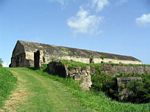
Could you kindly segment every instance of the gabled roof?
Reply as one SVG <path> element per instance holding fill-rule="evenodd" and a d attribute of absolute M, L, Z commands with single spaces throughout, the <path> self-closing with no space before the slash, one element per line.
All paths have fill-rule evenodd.
<path fill-rule="evenodd" d="M 101 57 L 106 58 L 113 59 L 124 60 L 137 61 L 141 61 L 131 56 L 127 56 L 114 54 L 101 52 L 94 51 L 81 49 L 73 48 L 65 47 L 61 46 L 57 46 L 45 44 L 35 42 L 31 42 L 19 40 L 18 42 L 24 46 L 25 52 L 28 51 L 30 52 L 34 52 L 36 50 L 43 50 L 46 54 L 51 55 L 67 56 L 73 56 L 86 57 L 88 58 L 92 56 L 96 58 L 103 58 Z"/>

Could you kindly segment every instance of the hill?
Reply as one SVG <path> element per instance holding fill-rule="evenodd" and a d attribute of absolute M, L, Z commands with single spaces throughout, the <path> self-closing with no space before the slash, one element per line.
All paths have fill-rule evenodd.
<path fill-rule="evenodd" d="M 60 78 L 56 76 L 52 76 L 39 70 L 35 71 L 30 69 L 24 68 L 12 68 L 14 69 L 10 69 L 14 76 L 17 77 L 17 86 L 15 90 L 13 90 L 12 94 L 11 94 L 9 99 L 5 101 L 5 104 L 0 111 L 5 112 L 5 111 L 12 112 L 65 112 L 150 112 L 150 104 L 140 104 L 120 103 L 116 101 L 113 101 L 107 97 L 102 93 L 98 94 L 92 92 L 88 92 L 80 90 L 79 86 L 73 80 Z"/>

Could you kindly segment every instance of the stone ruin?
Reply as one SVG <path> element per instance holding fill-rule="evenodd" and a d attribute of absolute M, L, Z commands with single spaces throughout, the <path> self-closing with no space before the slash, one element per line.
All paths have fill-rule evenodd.
<path fill-rule="evenodd" d="M 89 90 L 91 87 L 92 83 L 91 78 L 90 68 L 88 65 L 86 68 L 76 67 L 70 68 L 64 64 L 60 61 L 53 61 L 49 63 L 47 69 L 48 73 L 57 75 L 64 78 L 72 78 L 80 83 L 80 87 L 85 90 Z"/>
<path fill-rule="evenodd" d="M 113 77 L 113 75 L 117 75 L 119 73 L 142 73 L 140 74 L 146 73 L 150 73 L 150 66 L 142 66 L 142 62 L 139 60 L 131 56 L 127 56 L 114 54 L 100 52 L 88 50 L 73 48 L 58 46 L 49 45 L 40 43 L 23 41 L 17 41 L 17 43 L 13 51 L 11 61 L 10 67 L 31 67 L 40 68 L 42 64 L 48 64 L 48 69 L 49 73 L 58 75 L 62 77 L 70 77 L 80 82 L 80 86 L 85 89 L 89 90 L 92 84 L 91 79 L 91 73 L 92 75 L 94 70 L 93 69 L 92 71 L 90 67 L 83 68 L 79 67 L 72 68 L 68 68 L 67 66 L 60 62 L 55 62 L 52 60 L 66 60 L 80 62 L 89 64 L 90 63 L 107 63 L 106 66 L 104 64 L 103 68 L 99 68 L 102 72 L 111 74 Z M 138 66 L 132 66 L 132 64 L 136 64 Z M 131 66 L 125 66 L 128 65 L 131 64 Z M 117 64 L 115 65 L 110 65 L 112 64 Z"/>
<path fill-rule="evenodd" d="M 127 56 L 114 54 L 100 52 L 88 50 L 73 48 L 58 46 L 51 45 L 39 43 L 33 42 L 21 41 L 17 41 L 17 43 L 13 51 L 11 61 L 10 67 L 35 67 L 39 68 L 42 64 L 47 64 L 53 60 L 57 59 L 62 60 L 71 60 L 84 63 L 104 63 L 127 64 L 141 64 L 143 63 L 139 60 L 131 56 Z"/>

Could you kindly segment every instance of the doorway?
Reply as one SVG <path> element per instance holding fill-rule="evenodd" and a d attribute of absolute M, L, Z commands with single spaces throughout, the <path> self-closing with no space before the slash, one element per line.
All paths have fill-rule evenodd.
<path fill-rule="evenodd" d="M 34 67 L 38 69 L 39 67 L 40 69 L 40 51 L 39 50 L 35 52 L 34 53 Z"/>

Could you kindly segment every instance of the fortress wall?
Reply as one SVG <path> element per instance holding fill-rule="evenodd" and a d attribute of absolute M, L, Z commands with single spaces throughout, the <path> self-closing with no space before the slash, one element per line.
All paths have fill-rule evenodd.
<path fill-rule="evenodd" d="M 63 57 L 59 57 L 59 59 L 64 60 L 71 60 L 84 63 L 89 63 L 89 58 L 76 57 L 70 56 L 61 56 Z"/>
<path fill-rule="evenodd" d="M 103 63 L 108 63 L 121 64 L 119 63 L 126 64 L 142 64 L 142 62 L 138 61 L 123 60 L 111 59 L 107 59 L 95 58 L 93 59 L 94 63 L 100 63 L 105 62 Z M 76 57 L 66 56 L 62 56 L 64 57 L 59 57 L 59 59 L 67 60 L 71 60 L 80 62 L 85 63 L 89 63 L 90 61 L 90 59 L 88 58 Z"/>
<path fill-rule="evenodd" d="M 90 63 L 90 58 L 86 58 L 74 56 L 58 56 L 49 54 L 49 55 L 44 54 L 44 52 L 42 51 L 40 51 L 40 63 L 43 64 L 47 64 L 53 60 L 57 59 L 64 60 L 71 60 L 84 63 Z M 121 64 L 119 63 L 126 64 L 142 64 L 142 62 L 138 61 L 123 60 L 111 59 L 103 58 L 105 59 L 97 58 L 93 58 L 93 62 L 96 63 L 100 63 L 105 62 L 103 63 L 108 63 Z M 31 60 L 34 61 L 34 52 L 26 52 L 26 58 L 27 60 Z"/>
<path fill-rule="evenodd" d="M 104 73 L 112 75 L 115 75 L 123 73 L 128 74 L 150 74 L 150 66 L 142 65 L 116 65 L 108 64 L 104 64 L 100 66 L 99 70 Z M 92 72 L 94 75 L 95 70 L 96 72 L 95 68 L 90 69 L 94 72 Z"/>
<path fill-rule="evenodd" d="M 26 59 L 29 60 L 34 60 L 34 52 L 26 52 L 25 55 L 26 55 Z"/>
<path fill-rule="evenodd" d="M 138 61 L 122 60 L 112 59 L 110 59 L 104 58 L 106 59 L 94 58 L 94 63 L 102 63 L 100 62 L 108 63 L 121 64 L 119 63 L 126 64 L 142 64 L 142 62 Z"/>
<path fill-rule="evenodd" d="M 54 74 L 65 78 L 70 77 L 80 82 L 80 86 L 84 89 L 88 91 L 92 84 L 91 76 L 95 74 L 96 73 L 100 73 L 97 75 L 101 75 L 101 73 L 107 74 L 113 76 L 111 77 L 118 75 L 122 73 L 129 74 L 130 74 L 132 78 L 132 74 L 135 74 L 135 77 L 139 75 L 140 74 L 150 74 L 150 66 L 142 65 L 121 65 L 105 64 L 101 64 L 98 69 L 97 66 L 88 66 L 88 65 L 85 67 L 77 66 L 79 67 L 72 67 L 67 66 L 61 62 L 59 61 L 53 61 L 49 63 L 47 69 L 50 74 Z"/>

